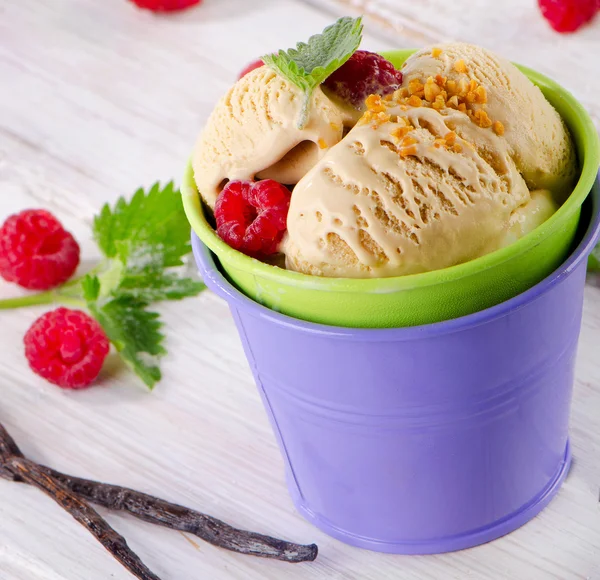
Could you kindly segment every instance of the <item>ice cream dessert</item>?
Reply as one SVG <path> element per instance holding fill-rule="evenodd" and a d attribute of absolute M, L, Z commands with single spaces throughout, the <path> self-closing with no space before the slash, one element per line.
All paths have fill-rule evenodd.
<path fill-rule="evenodd" d="M 241 78 L 215 108 L 192 156 L 195 180 L 206 206 L 214 212 L 218 234 L 233 247 L 260 260 L 276 254 L 285 256 L 285 267 L 307 274 L 336 277 L 390 277 L 436 270 L 476 258 L 522 238 L 551 216 L 570 192 L 578 170 L 571 138 L 562 120 L 537 87 L 513 65 L 479 47 L 457 43 L 425 48 L 412 55 L 399 72 L 381 56 L 358 50 L 360 21 L 346 18 L 296 48 L 263 57 L 266 64 Z"/>
<path fill-rule="evenodd" d="M 577 166 L 570 136 L 560 116 L 546 100 L 540 90 L 513 64 L 478 46 L 461 43 L 443 44 L 438 50 L 427 49 L 420 50 L 407 60 L 402 70 L 408 85 L 414 79 L 442 76 L 458 84 L 475 82 L 485 90 L 486 95 L 485 104 L 478 99 L 467 103 L 469 110 L 484 111 L 489 119 L 502 124 L 503 132 L 511 156 L 530 189 L 549 189 L 560 198 L 569 193 L 575 177 Z"/>
<path fill-rule="evenodd" d="M 353 124 L 350 107 L 343 108 L 327 98 L 318 86 L 313 93 L 306 123 L 302 128 L 298 128 L 297 121 L 302 105 L 302 91 L 268 67 L 264 66 L 249 73 L 238 81 L 214 109 L 194 153 L 193 162 L 197 185 L 207 203 L 213 209 L 217 197 L 227 182 L 237 180 L 272 179 L 287 185 L 294 185 L 323 157 L 327 150 L 342 139 L 344 128 Z"/>

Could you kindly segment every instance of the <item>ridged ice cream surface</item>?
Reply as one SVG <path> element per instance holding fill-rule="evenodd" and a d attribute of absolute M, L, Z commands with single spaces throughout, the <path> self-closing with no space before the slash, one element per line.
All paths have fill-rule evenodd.
<path fill-rule="evenodd" d="M 463 43 L 440 44 L 435 51 L 431 47 L 420 50 L 409 57 L 402 67 L 406 84 L 415 78 L 424 79 L 438 75 L 457 82 L 474 80 L 486 89 L 487 95 L 485 109 L 490 119 L 503 123 L 505 137 L 512 157 L 530 189 L 550 189 L 561 202 L 570 193 L 576 177 L 577 167 L 572 140 L 564 122 L 539 89 L 512 63 L 479 46 Z M 484 105 L 473 104 L 476 109 Z"/>
<path fill-rule="evenodd" d="M 477 46 L 456 43 L 423 49 L 410 57 L 402 68 L 404 77 L 401 89 L 387 98 L 369 97 L 368 110 L 359 123 L 311 169 L 295 187 L 288 216 L 288 233 L 283 246 L 287 268 L 308 274 L 349 278 L 398 276 L 435 270 L 466 262 L 517 241 L 547 220 L 571 191 L 578 171 L 572 140 L 562 119 L 536 86 L 512 64 Z"/>
<path fill-rule="evenodd" d="M 225 183 L 230 180 L 249 180 L 271 178 L 287 185 L 295 185 L 325 153 L 331 147 L 341 140 L 345 124 L 351 123 L 352 116 L 348 111 L 331 100 L 318 88 L 313 93 L 308 121 L 302 129 L 297 128 L 303 97 L 302 91 L 264 65 L 241 78 L 218 103 L 211 114 L 194 150 L 192 162 L 196 184 L 205 202 L 212 208 Z"/>
<path fill-rule="evenodd" d="M 196 184 L 205 204 L 214 211 L 216 199 L 229 181 L 274 179 L 292 191 L 285 234 L 278 248 L 288 269 L 311 275 L 354 278 L 392 277 L 438 270 L 472 260 L 515 242 L 548 220 L 573 189 L 579 171 L 574 146 L 565 123 L 540 90 L 516 66 L 480 47 L 463 43 L 452 43 L 424 48 L 410 56 L 404 64 L 402 84 L 393 94 L 368 96 L 364 114 L 318 86 L 312 94 L 306 123 L 299 129 L 304 97 L 304 91 L 266 65 L 243 76 L 216 105 L 194 150 L 192 162 Z"/>
<path fill-rule="evenodd" d="M 466 115 L 458 111 L 441 112 L 432 108 L 395 106 L 386 109 L 387 120 L 360 123 L 313 168 L 295 187 L 288 217 L 288 235 L 284 247 L 288 268 L 310 274 L 340 277 L 378 277 L 404 275 L 444 268 L 484 254 L 502 246 L 512 211 L 530 200 L 529 190 L 510 157 L 506 141 L 490 130 L 483 133 Z"/>

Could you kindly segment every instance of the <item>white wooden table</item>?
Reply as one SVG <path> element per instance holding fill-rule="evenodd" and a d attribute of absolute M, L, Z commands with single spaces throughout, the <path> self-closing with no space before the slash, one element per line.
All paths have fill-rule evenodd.
<path fill-rule="evenodd" d="M 43 309 L 2 312 L 0 340 L 0 419 L 32 458 L 66 472 L 122 484 L 195 507 L 236 525 L 301 542 L 317 542 L 321 551 L 316 563 L 291 565 L 231 554 L 176 532 L 160 529 L 124 516 L 108 514 L 107 520 L 125 536 L 134 550 L 162 579 L 371 579 L 600 579 L 600 285 L 592 280 L 587 289 L 572 416 L 573 468 L 559 495 L 540 516 L 509 536 L 473 550 L 433 557 L 403 557 L 378 554 L 351 548 L 322 534 L 296 514 L 284 486 L 283 467 L 226 305 L 209 292 L 183 303 L 160 306 L 167 322 L 169 355 L 163 360 L 164 380 L 151 395 L 113 358 L 104 368 L 100 386 L 81 392 L 63 392 L 30 373 L 23 355 L 22 335 Z M 337 15 L 358 10 L 369 14 L 365 47 L 373 49 L 412 46 L 454 38 L 480 43 L 546 73 L 571 89 L 591 111 L 600 128 L 600 19 L 577 35 L 562 37 L 550 31 L 537 12 L 534 0 L 483 1 L 401 0 L 206 0 L 200 8 L 163 18 L 135 10 L 126 0 L 0 0 L 0 218 L 27 207 L 46 207 L 56 213 L 81 242 L 85 258 L 95 258 L 89 227 L 91 217 L 100 204 L 158 180 L 178 179 L 197 134 L 214 103 L 250 59 L 317 32 Z M 131 578 L 83 528 L 34 488 L 0 480 L 0 580 L 90 580 Z M 0 298 L 19 294 L 15 287 L 0 281 Z"/>

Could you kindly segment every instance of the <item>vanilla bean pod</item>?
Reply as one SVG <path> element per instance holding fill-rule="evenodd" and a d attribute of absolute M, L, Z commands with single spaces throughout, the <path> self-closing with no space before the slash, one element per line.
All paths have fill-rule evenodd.
<path fill-rule="evenodd" d="M 125 539 L 112 528 L 88 503 L 66 487 L 62 482 L 46 472 L 44 468 L 24 457 L 4 427 L 0 423 L 0 477 L 24 482 L 36 487 L 44 492 L 49 496 L 82 525 L 129 571 L 137 578 L 141 580 L 160 580 L 160 578 L 150 571 L 129 547 Z"/>
<path fill-rule="evenodd" d="M 164 526 L 173 529 L 193 534 L 213 545 L 239 553 L 280 560 L 292 563 L 315 560 L 318 552 L 317 545 L 300 545 L 253 532 L 237 529 L 217 519 L 207 515 L 134 490 L 66 475 L 44 466 L 38 466 L 42 471 L 80 497 L 86 500 L 109 509 L 126 511 L 132 515 L 147 522 Z M 12 454 L 22 455 L 11 439 L 13 445 Z M 5 438 L 0 424 L 0 441 Z M 0 463 L 0 477 L 2 467 Z M 17 481 L 17 477 L 12 478 Z"/>

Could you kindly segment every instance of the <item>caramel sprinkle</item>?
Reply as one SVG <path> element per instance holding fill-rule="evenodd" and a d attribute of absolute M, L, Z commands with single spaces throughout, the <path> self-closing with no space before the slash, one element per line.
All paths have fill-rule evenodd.
<path fill-rule="evenodd" d="M 360 120 L 360 124 L 372 122 L 374 130 L 383 123 L 391 121 L 395 123 L 399 121 L 396 116 L 392 117 L 386 111 L 390 108 L 396 106 L 405 111 L 412 107 L 429 107 L 439 111 L 446 109 L 454 109 L 466 114 L 472 122 L 483 128 L 492 128 L 497 135 L 504 135 L 504 126 L 499 122 L 494 122 L 488 115 L 485 109 L 488 101 L 487 89 L 475 79 L 460 78 L 459 82 L 438 74 L 434 77 L 430 76 L 424 81 L 419 78 L 411 78 L 408 82 L 408 86 L 397 89 L 394 93 L 383 98 L 378 95 L 371 95 L 366 99 L 367 111 Z M 444 146 L 450 148 L 456 144 L 462 151 L 462 146 L 455 143 L 456 134 L 451 132 L 450 141 L 435 139 L 434 147 Z M 454 63 L 454 69 L 461 73 L 467 73 L 467 66 L 464 60 L 460 59 Z M 407 132 L 405 128 L 398 128 L 392 131 L 392 136 L 398 140 L 403 139 Z M 405 150 L 413 144 L 408 145 L 404 144 Z"/>
<path fill-rule="evenodd" d="M 464 59 L 460 59 L 454 63 L 454 70 L 459 73 L 467 73 L 467 67 L 465 62 Z"/>
<path fill-rule="evenodd" d="M 487 94 L 486 90 L 483 86 L 479 85 L 474 91 L 476 98 L 475 102 L 480 104 L 484 104 L 487 103 Z"/>
<path fill-rule="evenodd" d="M 391 135 L 395 140 L 399 141 L 403 139 L 413 128 L 409 126 L 401 126 L 403 127 L 398 127 L 394 129 L 391 133 Z"/>
<path fill-rule="evenodd" d="M 375 130 L 381 125 L 389 121 L 391 117 L 391 115 L 382 111 L 376 112 L 372 110 L 367 110 L 359 120 L 357 125 L 364 125 L 372 122 L 372 128 Z"/>
<path fill-rule="evenodd" d="M 455 95 L 449 98 L 447 102 L 447 106 L 453 108 L 458 108 L 459 104 L 458 97 L 459 96 Z"/>
<path fill-rule="evenodd" d="M 418 141 L 414 138 L 407 134 L 402 140 L 399 151 L 399 154 L 401 157 L 414 156 L 417 154 L 417 145 Z"/>
<path fill-rule="evenodd" d="M 463 79 L 461 79 L 458 85 L 458 95 L 464 97 L 469 91 L 469 83 L 468 83 Z"/>
<path fill-rule="evenodd" d="M 381 96 L 376 94 L 372 94 L 366 99 L 365 103 L 368 110 L 374 113 L 381 113 L 386 111 L 386 107 L 382 100 Z"/>
<path fill-rule="evenodd" d="M 491 127 L 493 123 L 487 114 L 485 110 L 479 109 L 473 113 L 473 117 L 478 125 L 483 128 L 487 128 Z"/>
<path fill-rule="evenodd" d="M 435 101 L 436 97 L 441 93 L 441 89 L 439 85 L 434 81 L 433 77 L 429 77 L 426 82 L 424 86 L 424 96 L 427 101 L 431 102 Z"/>
<path fill-rule="evenodd" d="M 396 101 L 400 101 L 401 99 L 406 98 L 409 96 L 409 92 L 408 88 L 404 87 L 399 89 L 398 89 L 393 93 L 393 97 Z"/>
<path fill-rule="evenodd" d="M 419 93 L 422 93 L 425 87 L 422 82 L 418 79 L 413 79 L 409 81 L 408 82 L 408 91 L 411 95 L 415 95 Z"/>
<path fill-rule="evenodd" d="M 421 99 L 416 95 L 412 95 L 407 99 L 407 104 L 414 107 L 421 107 L 423 103 Z"/>
<path fill-rule="evenodd" d="M 324 139 L 323 138 L 319 138 L 318 140 L 318 144 L 321 149 L 323 149 L 327 148 L 327 145 Z"/>
<path fill-rule="evenodd" d="M 505 131 L 504 126 L 500 121 L 495 121 L 492 126 L 493 131 L 498 135 L 501 136 L 503 135 Z"/>
<path fill-rule="evenodd" d="M 439 137 L 434 140 L 433 145 L 435 148 L 439 148 L 443 147 L 447 149 L 454 149 L 454 145 L 457 145 L 456 140 L 457 136 L 454 131 L 450 131 L 443 137 Z"/>
<path fill-rule="evenodd" d="M 416 156 L 417 154 L 417 150 L 416 145 L 413 144 L 406 147 L 402 147 L 400 150 L 400 156 L 403 157 L 412 156 Z"/>

